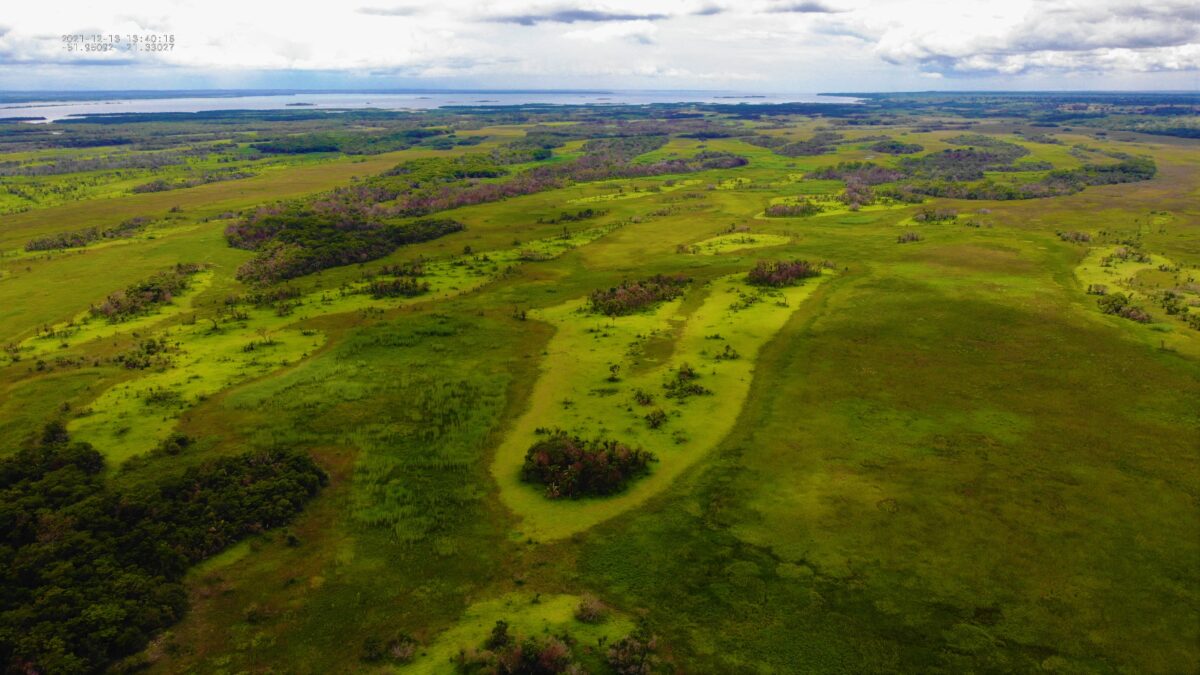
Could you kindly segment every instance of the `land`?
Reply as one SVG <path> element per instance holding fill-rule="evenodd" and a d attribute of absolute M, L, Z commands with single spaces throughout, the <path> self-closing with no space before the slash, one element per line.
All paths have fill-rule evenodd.
<path fill-rule="evenodd" d="M 10 672 L 495 672 L 501 663 L 527 663 L 520 672 L 1193 672 L 1200 669 L 1200 183 L 1200 102 L 1188 94 L 996 94 L 864 95 L 862 104 L 461 107 L 424 112 L 290 110 L 100 116 L 50 125 L 0 124 L 0 488 L 5 494 L 0 654 Z M 161 535 L 162 548 L 127 550 L 117 521 Z M 163 530 L 167 522 L 184 532 L 220 532 L 202 545 Z M 229 484 L 249 486 L 235 507 Z"/>

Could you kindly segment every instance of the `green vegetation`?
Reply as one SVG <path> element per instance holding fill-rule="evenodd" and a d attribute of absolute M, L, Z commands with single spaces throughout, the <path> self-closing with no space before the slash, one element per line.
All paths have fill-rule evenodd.
<path fill-rule="evenodd" d="M 596 672 L 1193 672 L 1200 668 L 1200 540 L 1196 536 L 1200 466 L 1200 238 L 1195 203 L 1200 157 L 1180 95 L 1123 94 L 866 95 L 858 104 L 459 107 L 423 112 L 284 110 L 112 116 L 0 128 L 0 493 L 1 655 L 12 672 Z"/>
<path fill-rule="evenodd" d="M 610 440 L 587 440 L 571 435 L 560 429 L 556 429 L 530 447 L 521 470 L 521 481 L 543 485 L 547 497 L 552 499 L 610 495 L 623 489 L 628 482 L 649 471 L 649 463 L 654 460 L 653 454 Z"/>
<path fill-rule="evenodd" d="M 0 556 L 4 592 L 0 607 L 0 658 L 8 671 L 61 672 L 99 672 L 115 660 L 141 650 L 153 633 L 177 621 L 188 606 L 181 580 L 187 566 L 216 553 L 244 537 L 287 523 L 327 482 L 327 475 L 306 456 L 290 452 L 252 453 L 203 463 L 138 491 L 116 492 L 103 479 L 104 458 L 87 443 L 71 443 L 61 422 L 47 424 L 38 444 L 0 460 L 0 507 L 3 511 Z M 163 455 L 176 455 L 191 442 L 184 437 L 163 445 Z"/>

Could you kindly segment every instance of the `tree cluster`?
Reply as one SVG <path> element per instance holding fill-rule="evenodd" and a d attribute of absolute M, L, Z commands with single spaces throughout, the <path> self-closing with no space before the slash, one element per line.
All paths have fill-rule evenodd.
<path fill-rule="evenodd" d="M 747 282 L 755 286 L 780 287 L 791 286 L 807 278 L 815 277 L 821 274 L 820 266 L 805 260 L 796 260 L 788 261 L 776 261 L 760 260 L 749 272 L 747 276 Z"/>
<path fill-rule="evenodd" d="M 655 459 L 652 453 L 626 445 L 618 441 L 597 439 L 590 441 L 555 428 L 547 437 L 536 442 L 527 451 L 520 475 L 522 481 L 544 486 L 546 497 L 553 499 L 610 495 L 623 490 L 629 482 L 649 472 L 649 463 Z"/>
<path fill-rule="evenodd" d="M 605 289 L 598 289 L 589 294 L 588 300 L 591 311 L 610 316 L 627 315 L 644 309 L 662 302 L 674 299 L 681 296 L 692 279 L 683 275 L 665 275 L 659 274 L 647 279 L 632 281 L 623 281 L 619 285 Z"/>
<path fill-rule="evenodd" d="M 71 442 L 62 423 L 48 423 L 39 442 L 0 461 L 0 660 L 8 673 L 98 673 L 113 661 L 141 650 L 155 632 L 177 621 L 188 604 L 181 581 L 188 566 L 219 551 L 243 537 L 286 523 L 327 483 L 327 476 L 307 456 L 287 451 L 251 453 L 210 461 L 137 489 L 116 489 L 104 478 L 104 457 L 87 443 Z"/>

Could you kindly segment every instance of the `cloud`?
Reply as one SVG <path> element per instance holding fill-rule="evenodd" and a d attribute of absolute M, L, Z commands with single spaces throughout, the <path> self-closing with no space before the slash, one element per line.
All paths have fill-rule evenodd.
<path fill-rule="evenodd" d="M 714 4 L 708 4 L 690 13 L 695 16 L 711 16 L 721 14 L 727 11 L 725 8 Z"/>
<path fill-rule="evenodd" d="M 361 7 L 356 10 L 357 13 L 365 15 L 374 16 L 408 17 L 420 14 L 420 9 L 415 7 L 401 6 L 395 7 Z"/>
<path fill-rule="evenodd" d="M 877 54 L 886 62 L 898 65 L 915 65 L 923 71 L 962 76 L 985 74 L 1018 75 L 1037 71 L 1152 72 L 1200 69 L 1200 5 L 1191 0 L 1158 0 L 1154 3 L 1137 3 L 1126 0 L 1052 0 L 1035 4 L 1024 14 L 1005 17 L 969 16 L 948 17 L 939 27 L 927 27 L 914 22 L 895 22 L 872 30 L 864 25 L 857 30 L 875 36 Z"/>
<path fill-rule="evenodd" d="M 562 9 L 545 12 L 494 16 L 486 20 L 497 23 L 510 23 L 525 26 L 532 26 L 542 23 L 587 23 L 637 21 L 648 21 L 666 19 L 668 15 L 659 13 L 641 14 L 583 9 Z"/>
<path fill-rule="evenodd" d="M 633 22 L 622 22 L 602 25 L 590 28 L 569 31 L 563 34 L 564 39 L 585 40 L 592 42 L 599 43 L 618 41 L 641 45 L 655 44 L 654 36 L 658 28 L 651 21 L 640 20 Z"/>
<path fill-rule="evenodd" d="M 807 0 L 799 2 L 789 2 L 772 6 L 766 11 L 774 13 L 828 14 L 839 13 L 841 10 L 836 9 L 816 0 Z"/>

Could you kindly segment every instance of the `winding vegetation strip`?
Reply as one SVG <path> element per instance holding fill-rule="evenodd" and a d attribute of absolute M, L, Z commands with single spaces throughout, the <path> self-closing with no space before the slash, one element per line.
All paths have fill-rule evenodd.
<path fill-rule="evenodd" d="M 542 540 L 562 539 L 632 509 L 667 487 L 672 481 L 711 450 L 730 432 L 748 395 L 756 357 L 761 347 L 782 328 L 791 315 L 828 275 L 781 291 L 741 309 L 732 308 L 758 292 L 744 282 L 744 274 L 722 277 L 695 292 L 699 295 L 662 304 L 655 312 L 608 318 L 580 313 L 587 301 L 574 301 L 530 314 L 557 327 L 527 408 L 497 450 L 492 467 L 504 503 L 522 519 L 519 536 Z M 556 426 L 587 437 L 608 437 L 652 451 L 659 458 L 650 475 L 633 484 L 626 492 L 604 499 L 546 500 L 541 490 L 519 481 L 519 472 L 526 450 L 538 439 L 537 429 Z M 700 375 L 699 384 L 715 392 L 678 401 L 665 397 L 664 381 L 681 363 L 689 363 Z M 667 422 L 654 430 L 643 417 L 659 407 L 667 414 Z M 653 396 L 653 404 L 641 405 L 633 399 L 639 388 Z M 654 358 L 657 345 L 667 340 L 670 354 L 660 359 Z M 727 345 L 740 356 L 735 359 L 716 359 Z M 610 365 L 619 365 L 619 382 L 609 382 Z"/>

